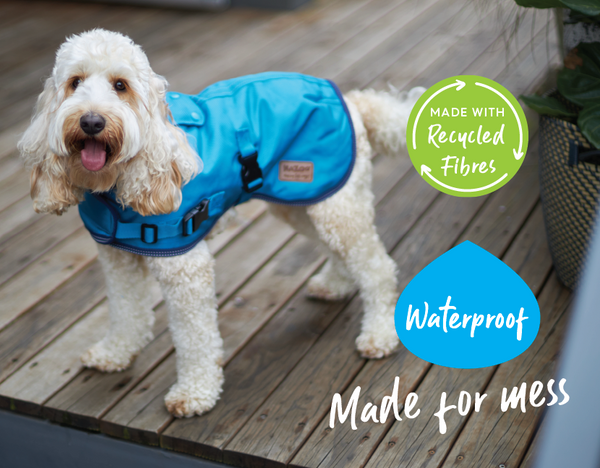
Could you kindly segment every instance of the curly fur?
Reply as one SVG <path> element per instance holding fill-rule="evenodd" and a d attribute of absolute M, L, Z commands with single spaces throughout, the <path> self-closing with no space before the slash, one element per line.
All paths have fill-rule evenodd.
<path fill-rule="evenodd" d="M 96 29 L 68 39 L 58 50 L 54 68 L 38 100 L 31 124 L 18 144 L 21 154 L 31 173 L 31 194 L 36 211 L 60 214 L 81 201 L 85 191 L 104 191 L 115 188 L 119 201 L 143 215 L 167 213 L 177 209 L 181 201 L 181 187 L 202 168 L 202 162 L 189 145 L 183 132 L 169 122 L 165 96 L 167 81 L 153 72 L 143 51 L 128 38 L 117 33 Z M 346 185 L 334 195 L 319 203 L 306 207 L 271 205 L 271 212 L 304 234 L 318 240 L 330 259 L 323 269 L 309 281 L 308 295 L 321 299 L 334 300 L 344 298 L 358 286 L 365 308 L 361 332 L 356 341 L 357 350 L 367 358 L 380 358 L 392 353 L 399 343 L 394 326 L 394 305 L 397 298 L 396 266 L 387 254 L 374 226 L 373 196 L 371 188 L 373 150 L 394 155 L 405 142 L 405 131 L 410 110 L 423 89 L 416 88 L 407 94 L 377 92 L 372 90 L 353 91 L 345 97 L 354 124 L 357 146 L 357 156 L 353 171 Z M 126 369 L 152 337 L 153 314 L 148 292 L 150 276 L 158 278 L 169 312 L 169 323 L 177 355 L 177 380 L 164 399 L 167 409 L 177 417 L 187 417 L 210 410 L 217 402 L 223 386 L 223 344 L 218 328 L 214 280 L 214 261 L 204 241 L 185 255 L 174 257 L 143 257 L 99 244 L 99 257 L 106 276 L 111 326 L 105 338 L 90 348 L 81 358 L 86 366 L 109 372 Z M 88 170 L 82 161 L 82 148 L 89 136 L 80 127 L 80 118 L 89 111 L 102 115 L 107 125 L 93 138 L 106 148 L 107 160 L 99 170 Z M 124 91 L 114 83 L 118 80 L 127 84 Z"/>
<path fill-rule="evenodd" d="M 81 201 L 85 190 L 103 192 L 114 186 L 119 200 L 125 205 L 130 205 L 143 215 L 168 213 L 178 208 L 181 201 L 180 185 L 190 180 L 201 168 L 201 162 L 186 140 L 184 133 L 167 120 L 168 109 L 165 100 L 167 81 L 153 72 L 143 51 L 128 38 L 117 33 L 97 29 L 77 36 L 72 36 L 59 48 L 51 76 L 47 78 L 43 91 L 39 97 L 31 124 L 21 139 L 18 146 L 26 165 L 32 170 L 31 190 L 35 211 L 61 213 Z M 81 143 L 86 137 L 79 125 L 80 117 L 89 112 L 95 112 L 106 118 L 106 128 L 96 138 L 109 146 L 111 152 L 104 167 L 95 173 L 82 167 L 80 155 Z M 127 83 L 127 89 L 123 94 L 115 91 L 114 82 L 119 79 Z M 73 84 L 77 78 L 82 81 L 75 89 Z"/>

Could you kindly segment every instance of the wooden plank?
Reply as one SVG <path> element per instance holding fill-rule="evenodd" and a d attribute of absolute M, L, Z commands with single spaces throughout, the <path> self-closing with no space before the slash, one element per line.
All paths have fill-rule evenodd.
<path fill-rule="evenodd" d="M 189 92 L 198 85 L 198 81 L 202 79 L 204 72 L 203 68 L 214 68 L 212 67 L 203 67 L 190 71 L 190 67 L 197 67 L 201 64 L 210 63 L 211 58 L 220 61 L 218 51 L 228 46 L 245 42 L 245 37 L 252 34 L 256 29 L 272 21 L 276 16 L 276 12 L 261 10 L 237 10 L 216 15 L 206 28 L 194 29 L 183 41 L 181 36 L 176 37 L 174 41 L 176 53 L 161 48 L 150 55 L 150 62 L 154 70 L 165 75 L 169 81 L 178 91 Z M 187 80 L 179 82 L 177 78 L 180 74 L 187 75 Z"/>
<path fill-rule="evenodd" d="M 337 59 L 338 50 L 324 59 L 324 69 L 318 64 L 314 65 L 317 71 L 320 76 L 325 70 L 329 70 L 332 62 L 337 63 L 335 80 L 342 91 L 363 87 L 415 46 L 445 24 L 452 21 L 453 17 L 464 7 L 464 0 L 446 0 L 443 7 L 436 4 L 431 5 L 403 27 L 379 43 L 370 48 L 363 48 L 357 45 L 351 48 L 346 44 L 347 52 Z M 352 54 L 352 49 L 356 50 L 358 59 L 350 63 L 345 56 Z"/>
<path fill-rule="evenodd" d="M 74 7 L 60 3 L 56 3 L 44 11 L 32 12 L 26 20 L 13 27 L 3 30 L 0 39 L 0 68 L 4 73 L 30 60 L 48 47 L 47 38 L 59 34 L 70 23 L 83 23 L 97 15 L 105 8 L 101 5 L 78 5 Z"/>
<path fill-rule="evenodd" d="M 83 226 L 77 210 L 73 208 L 61 216 L 47 215 L 42 217 L 17 235 L 11 238 L 0 246 L 0 284 L 4 283 L 13 276 L 66 238 Z"/>
<path fill-rule="evenodd" d="M 103 278 L 97 261 L 96 268 L 90 268 L 87 275 L 83 274 L 74 279 L 71 284 L 61 290 L 62 293 L 69 292 L 75 287 L 87 290 L 90 297 L 101 301 L 90 314 L 84 303 L 70 305 L 71 311 L 60 315 L 61 319 L 48 323 L 48 329 L 42 329 L 47 336 L 52 332 L 60 335 L 40 352 L 0 385 L 0 391 L 3 400 L 10 399 L 12 405 L 20 406 L 26 412 L 39 415 L 42 403 L 49 399 L 57 390 L 80 374 L 84 367 L 79 358 L 90 345 L 102 338 L 108 329 L 108 301 L 103 301 L 105 290 Z M 164 343 L 165 337 L 170 340 L 169 334 L 164 334 L 167 328 L 166 311 L 160 307 L 156 314 L 154 332 L 157 336 L 144 350 L 139 358 L 143 367 L 148 353 L 152 353 Z M 148 292 L 154 305 L 161 301 L 161 290 L 155 281 Z M 24 329 L 23 325 L 36 319 L 28 314 L 6 331 Z M 111 375 L 114 382 L 115 376 L 119 381 L 110 389 L 114 392 L 124 380 L 123 373 L 116 373 Z M 102 334 L 94 332 L 101 319 L 105 321 L 101 324 Z M 37 317 L 42 323 L 50 318 L 46 315 Z M 27 346 L 24 352 L 32 354 L 31 346 Z M 41 310 L 47 309 L 48 301 L 44 301 Z M 88 340 L 83 339 L 84 334 L 89 331 L 90 335 Z M 65 364 L 70 364 L 69 370 L 65 372 Z M 82 295 L 80 291 L 74 291 L 76 296 Z M 90 289 L 100 291 L 89 294 Z M 73 347 L 69 348 L 69 341 L 73 341 Z M 33 336 L 40 343 L 40 337 Z M 84 306 L 77 310 L 76 305 Z M 60 298 L 57 302 L 60 305 Z"/>
<path fill-rule="evenodd" d="M 22 170 L 14 174 L 10 177 L 0 182 L 0 210 L 3 210 L 29 194 L 29 175 Z"/>
<path fill-rule="evenodd" d="M 22 317 L 0 332 L 0 383 L 9 376 L 17 370 L 32 357 L 104 298 L 105 292 L 103 275 L 99 264 L 95 262 L 73 279 L 54 291 L 45 300 L 38 304 Z"/>
<path fill-rule="evenodd" d="M 393 61 L 392 57 L 397 57 L 418 44 L 424 36 L 423 31 L 431 32 L 458 11 L 460 1 L 451 0 L 440 3 L 433 1 L 403 3 L 387 15 L 365 28 L 360 35 L 353 36 L 310 66 L 309 73 L 318 76 L 323 76 L 333 79 L 343 91 L 355 88 L 360 88 L 370 81 L 364 74 L 364 67 L 372 67 L 375 75 L 381 71 L 377 64 L 383 60 L 386 53 L 388 59 Z M 350 69 L 361 75 L 351 83 L 348 79 Z M 440 15 L 440 11 L 447 11 L 446 15 Z"/>
<path fill-rule="evenodd" d="M 216 81 L 268 69 L 278 69 L 272 58 L 281 58 L 301 47 L 307 38 L 317 36 L 323 31 L 342 23 L 356 11 L 366 5 L 368 6 L 374 0 L 349 0 L 323 3 L 317 3 L 316 6 L 277 17 L 274 21 L 249 33 L 248 39 L 242 38 L 241 43 L 229 42 L 214 48 L 210 53 L 209 62 L 215 66 L 205 67 L 201 63 L 179 64 L 176 68 L 164 69 L 174 87 L 195 92 Z M 154 66 L 161 70 L 162 64 L 153 62 Z"/>
<path fill-rule="evenodd" d="M 422 7 L 410 9 L 406 7 L 409 2 L 403 1 L 387 2 L 383 0 L 377 0 L 362 4 L 345 17 L 339 14 L 339 8 L 331 15 L 331 19 L 326 23 L 321 20 L 319 25 L 311 24 L 311 34 L 303 36 L 299 41 L 288 44 L 285 48 L 281 47 L 263 63 L 257 63 L 252 66 L 251 71 L 264 71 L 273 68 L 284 71 L 296 71 L 305 70 L 324 57 L 333 53 L 341 46 L 355 38 L 360 37 L 366 42 L 376 43 L 391 32 L 396 30 L 416 15 L 416 10 L 420 11 Z M 350 12 L 348 2 L 343 6 L 347 9 L 342 13 Z M 379 27 L 374 29 L 375 23 Z"/>
<path fill-rule="evenodd" d="M 539 179 L 537 166 L 523 166 L 515 177 L 507 184 L 508 188 L 494 193 L 482 212 L 462 235 L 459 242 L 470 240 L 485 248 L 501 258 L 533 209 L 539 198 Z M 537 157 L 537 143 L 528 152 L 527 158 Z"/>
<path fill-rule="evenodd" d="M 0 246 L 5 242 L 34 222 L 42 218 L 43 215 L 36 213 L 33 209 L 32 203 L 29 196 L 25 196 L 19 200 L 0 212 Z"/>
<path fill-rule="evenodd" d="M 458 465 L 472 467 L 505 465 L 510 466 L 517 466 L 524 456 L 544 407 L 533 408 L 527 403 L 527 411 L 522 414 L 520 409 L 510 409 L 506 412 L 499 411 L 499 405 L 503 388 L 508 388 L 509 392 L 515 386 L 520 386 L 522 382 L 527 382 L 528 388 L 535 381 L 547 382 L 553 375 L 563 335 L 569 314 L 567 312 L 572 296 L 571 291 L 561 285 L 555 274 L 551 274 L 539 301 L 543 319 L 536 340 L 523 354 L 499 366 L 490 383 L 485 390 L 489 404 L 481 406 L 481 412 L 472 414 L 449 454 L 443 467 Z"/>
<path fill-rule="evenodd" d="M 448 429 L 446 434 L 439 434 L 439 421 L 431 416 L 438 409 L 440 392 L 448 393 L 448 401 L 456 401 L 460 391 L 468 391 L 473 395 L 477 392 L 483 393 L 487 383 L 494 373 L 495 367 L 471 370 L 452 369 L 433 365 L 424 381 L 415 390 L 423 404 L 419 406 L 423 415 L 414 420 L 394 423 L 366 466 L 379 467 L 393 466 L 398 467 L 410 467 L 415 466 L 430 467 L 437 466 L 444 461 L 454 441 L 464 425 L 465 419 L 456 414 L 448 414 L 446 421 Z M 545 240 L 543 224 L 540 207 L 538 206 L 506 253 L 503 260 L 512 268 L 519 273 L 535 293 L 539 293 L 542 285 L 551 267 L 551 263 Z M 483 246 L 494 253 L 502 252 L 505 242 L 500 242 L 493 246 Z M 523 270 L 521 266 L 530 264 L 533 257 L 540 260 L 536 267 Z M 498 412 L 498 406 L 494 404 L 494 410 Z M 483 241 L 487 236 L 480 236 Z"/>
<path fill-rule="evenodd" d="M 5 1 L 0 5 L 1 9 L 0 14 L 0 27 L 5 28 L 19 23 L 26 20 L 28 16 L 25 10 L 22 6 L 21 2 L 15 2 L 17 1 L 9 2 Z"/>
<path fill-rule="evenodd" d="M 4 158 L 0 157 L 0 182 L 3 183 L 7 180 L 11 178 L 19 173 L 24 171 L 23 164 L 19 158 L 18 153 L 15 151 L 10 153 Z M 0 139 L 2 138 L 0 135 Z"/>
<path fill-rule="evenodd" d="M 494 8 L 487 12 L 480 12 L 478 24 L 469 30 L 462 30 L 462 26 L 452 29 L 458 29 L 462 31 L 454 42 L 445 42 L 437 43 L 426 39 L 421 43 L 425 43 L 427 51 L 421 53 L 421 46 L 410 51 L 397 60 L 367 85 L 376 89 L 387 89 L 389 83 L 398 89 L 408 89 L 418 85 L 428 87 L 443 79 L 463 73 L 467 65 L 480 55 L 489 54 L 497 59 L 500 52 L 497 46 L 492 50 L 488 50 L 489 46 L 498 42 L 500 34 L 498 23 L 508 2 L 494 2 Z M 531 19 L 528 15 L 530 21 L 526 24 L 522 24 L 516 33 L 523 35 L 525 31 L 527 35 L 531 34 Z M 455 22 L 464 17 L 468 12 L 462 12 L 455 16 Z M 484 65 L 476 72 L 482 74 L 481 70 L 487 70 Z M 537 24 L 538 30 L 543 25 Z M 529 36 L 520 39 L 530 39 Z M 469 11 L 475 10 L 469 7 Z M 440 48 L 441 43 L 444 47 Z"/>
<path fill-rule="evenodd" d="M 519 233 L 516 241 L 507 252 L 502 260 L 514 269 L 527 283 L 530 288 L 534 291 L 538 291 L 545 281 L 544 273 L 547 274 L 552 266 L 552 263 L 548 247 L 541 205 L 539 203 L 535 208 L 527 222 Z"/>
<path fill-rule="evenodd" d="M 513 46 L 508 47 L 504 36 L 498 27 L 493 27 L 484 35 L 477 35 L 472 38 L 467 37 L 450 47 L 447 54 L 434 62 L 419 76 L 406 76 L 401 81 L 391 80 L 395 86 L 409 88 L 420 85 L 428 87 L 445 78 L 461 74 L 482 74 L 488 77 L 497 77 L 507 67 L 512 67 L 514 63 L 518 63 L 517 56 L 531 47 L 531 43 L 540 39 L 538 34 L 548 31 L 546 23 L 538 21 L 533 24 L 532 17 L 528 15 L 515 33 Z M 395 77 L 395 71 L 401 69 L 402 65 L 399 61 L 381 75 L 381 79 L 373 82 L 381 85 L 390 79 Z M 510 2 L 501 6 L 498 23 L 502 23 L 513 7 Z"/>
<path fill-rule="evenodd" d="M 534 437 L 524 457 L 522 462 L 519 464 L 519 468 L 532 468 L 537 455 L 537 451 L 539 446 L 542 432 L 544 427 L 545 415 L 541 415 L 543 419 L 540 425 L 537 429 Z"/>
<path fill-rule="evenodd" d="M 207 243 L 212 254 L 215 255 L 238 236 L 252 225 L 266 210 L 266 203 L 260 200 L 251 200 L 243 204 L 235 207 L 238 216 L 233 222 L 228 224 L 223 230 L 217 234 L 209 236 Z"/>
<path fill-rule="evenodd" d="M 156 318 L 154 329 L 155 338 L 144 348 L 131 367 L 121 372 L 106 374 L 90 369 L 84 369 L 80 366 L 77 370 L 81 370 L 71 382 L 61 392 L 46 391 L 38 403 L 43 403 L 42 415 L 48 419 L 89 430 L 99 430 L 98 419 L 116 403 L 123 394 L 131 390 L 148 372 L 154 368 L 171 353 L 172 349 L 171 335 L 168 331 L 167 312 L 165 305 L 161 305 L 156 312 Z M 52 345 L 53 354 L 57 355 L 55 360 L 62 361 L 63 357 L 55 353 L 60 351 L 60 342 L 58 341 Z M 52 389 L 61 388 L 61 383 L 66 384 L 67 380 L 63 382 L 57 381 Z M 64 338 L 70 340 L 75 332 L 69 331 Z M 24 375 L 22 381 L 31 381 L 31 376 Z M 50 353 L 50 346 L 46 352 Z"/>
<path fill-rule="evenodd" d="M 97 252 L 95 243 L 90 237 L 87 231 L 82 228 L 73 235 L 50 251 L 16 275 L 12 279 L 0 286 L 0 303 L 4 304 L 0 312 L 0 330 L 5 327 L 16 318 L 71 277 L 76 274 L 96 258 Z"/>
<path fill-rule="evenodd" d="M 243 72 L 260 72 L 272 69 L 287 71 L 305 71 L 321 58 L 331 54 L 342 45 L 353 38 L 360 37 L 374 41 L 390 34 L 390 30 L 395 31 L 418 13 L 422 8 L 417 8 L 417 12 L 411 10 L 405 1 L 397 2 L 387 2 L 380 0 L 376 0 L 365 3 L 349 2 L 344 5 L 345 10 L 339 13 L 339 7 L 329 12 L 326 18 L 319 18 L 319 21 L 309 25 L 310 34 L 295 38 L 295 40 L 278 47 L 267 60 L 256 63 L 245 64 Z M 367 31 L 373 31 L 373 24 L 378 24 L 381 28 L 376 37 L 370 38 Z M 232 70 L 225 70 L 218 78 L 236 72 Z M 389 21 L 381 20 L 389 15 Z"/>
<path fill-rule="evenodd" d="M 10 404 L 10 409 L 31 414 L 39 414 L 40 403 L 48 397 L 47 391 L 48 387 L 54 388 L 57 384 L 55 379 L 72 379 L 72 373 L 76 373 L 82 366 L 80 359 L 81 354 L 95 341 L 101 339 L 108 329 L 108 305 L 104 303 L 95 308 L 92 312 L 73 326 L 69 333 L 58 338 L 54 345 L 35 356 L 31 363 L 23 367 L 0 386 L 0 393 L 3 401 L 9 400 Z M 62 366 L 62 372 L 56 372 L 56 365 Z"/>
<path fill-rule="evenodd" d="M 312 242 L 296 237 L 279 252 L 241 289 L 237 292 L 235 300 L 229 301 L 220 308 L 219 317 L 221 332 L 225 342 L 225 351 L 229 359 L 238 352 L 241 348 L 290 298 L 323 261 Z M 172 420 L 164 408 L 164 394 L 176 379 L 174 363 L 168 360 L 153 372 L 104 417 L 101 426 L 102 430 L 112 435 L 131 438 L 141 441 L 158 443 L 157 432 Z M 373 176 L 382 183 L 376 185 L 376 201 L 380 200 L 410 167 L 409 160 L 397 160 L 389 158 L 377 158 Z M 139 388 L 144 388 L 144 392 L 139 392 Z"/>
<path fill-rule="evenodd" d="M 246 231 L 240 238 L 221 254 L 215 268 L 216 288 L 216 295 L 219 300 L 226 299 L 235 291 L 274 254 L 294 235 L 294 230 L 280 220 L 269 215 L 263 217 L 256 222 L 252 229 Z"/>

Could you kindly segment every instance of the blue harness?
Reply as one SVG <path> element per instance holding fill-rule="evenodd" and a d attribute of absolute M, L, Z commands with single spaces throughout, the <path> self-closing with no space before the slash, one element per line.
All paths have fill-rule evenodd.
<path fill-rule="evenodd" d="M 79 206 L 79 212 L 85 226 L 97 242 L 145 256 L 172 256 L 184 254 L 202 240 L 226 210 L 254 198 L 290 205 L 312 204 L 331 196 L 344 185 L 351 173 L 355 158 L 355 137 L 350 115 L 337 86 L 330 81 L 299 74 L 273 72 L 241 77 L 216 83 L 194 96 L 167 92 L 167 101 L 175 123 L 184 130 L 191 145 L 203 159 L 203 171 L 182 188 L 182 203 L 177 211 L 162 215 L 142 216 L 128 206 L 124 208 L 116 201 L 114 193 L 86 193 L 85 199 Z"/>

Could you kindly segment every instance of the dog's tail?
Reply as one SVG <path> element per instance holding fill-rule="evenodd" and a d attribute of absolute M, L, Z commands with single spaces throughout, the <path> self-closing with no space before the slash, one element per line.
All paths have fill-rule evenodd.
<path fill-rule="evenodd" d="M 393 89 L 389 92 L 377 91 L 372 89 L 351 91 L 345 97 L 357 107 L 367 131 L 369 140 L 373 148 L 378 154 L 395 155 L 406 143 L 406 130 L 410 113 L 415 103 L 424 92 L 426 88 L 416 87 L 407 92 L 398 92 Z"/>

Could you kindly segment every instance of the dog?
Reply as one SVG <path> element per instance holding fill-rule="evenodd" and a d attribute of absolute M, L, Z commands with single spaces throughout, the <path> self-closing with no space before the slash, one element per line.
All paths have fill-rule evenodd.
<path fill-rule="evenodd" d="M 31 171 L 31 195 L 36 212 L 62 214 L 70 207 L 86 202 L 86 197 L 113 193 L 115 203 L 144 217 L 175 212 L 182 203 L 182 189 L 201 171 L 203 154 L 197 154 L 184 130 L 172 121 L 166 100 L 167 80 L 153 72 L 144 51 L 129 38 L 100 28 L 67 38 L 57 52 L 55 65 L 38 99 L 31 123 L 17 145 L 27 168 Z M 364 306 L 364 316 L 355 347 L 364 358 L 382 358 L 393 352 L 400 343 L 394 327 L 394 310 L 397 297 L 397 267 L 384 248 L 374 226 L 371 159 L 374 153 L 395 155 L 404 143 L 409 111 L 425 89 L 417 87 L 406 94 L 355 90 L 340 98 L 350 117 L 355 148 L 354 160 L 346 181 L 336 192 L 313 204 L 270 204 L 270 212 L 300 232 L 318 241 L 328 254 L 328 263 L 308 281 L 307 292 L 313 298 L 332 300 L 344 299 L 358 287 Z M 98 243 L 98 255 L 105 274 L 110 313 L 110 327 L 106 336 L 82 355 L 83 365 L 106 372 L 120 371 L 128 367 L 152 337 L 154 317 L 148 291 L 150 277 L 157 278 L 168 308 L 168 316 L 177 358 L 177 380 L 165 397 L 166 408 L 176 417 L 199 415 L 213 408 L 220 396 L 224 379 L 222 367 L 223 342 L 218 329 L 213 259 L 203 239 L 186 252 L 176 256 L 150 256 Z"/>

